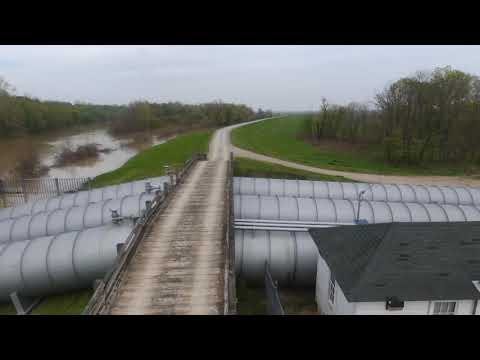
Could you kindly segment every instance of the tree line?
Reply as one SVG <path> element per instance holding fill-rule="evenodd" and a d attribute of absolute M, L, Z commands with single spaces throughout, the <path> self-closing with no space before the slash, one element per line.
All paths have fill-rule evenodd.
<path fill-rule="evenodd" d="M 19 96 L 15 95 L 15 89 L 7 82 L 0 77 L 0 136 L 7 136 L 12 134 L 27 133 L 37 133 L 48 130 L 56 129 L 97 122 L 104 122 L 115 118 L 122 110 L 122 106 L 100 105 L 86 104 L 82 103 L 72 104 L 67 102 L 53 101 L 41 101 L 37 99 L 25 96 Z"/>
<path fill-rule="evenodd" d="M 38 133 L 43 131 L 93 123 L 107 123 L 113 132 L 120 133 L 166 127 L 184 128 L 191 127 L 218 127 L 259 118 L 272 116 L 272 112 L 260 109 L 256 111 L 245 105 L 226 103 L 219 101 L 197 105 L 183 104 L 179 102 L 161 103 L 151 103 L 144 101 L 136 101 L 126 105 L 100 105 L 54 101 L 44 101 L 26 96 L 16 96 L 14 87 L 0 77 L 0 136 L 25 133 Z"/>
<path fill-rule="evenodd" d="M 353 143 L 368 143 L 382 146 L 385 160 L 392 163 L 420 164 L 426 161 L 452 162 L 457 161 L 480 162 L 480 88 L 480 79 L 475 75 L 456 70 L 448 66 L 434 69 L 430 72 L 418 72 L 412 76 L 405 77 L 393 82 L 375 96 L 374 107 L 353 103 L 346 106 L 330 105 L 324 98 L 319 112 L 306 119 L 304 133 L 313 140 L 331 139 Z"/>
<path fill-rule="evenodd" d="M 196 105 L 183 104 L 179 102 L 159 103 L 151 103 L 144 101 L 137 101 L 128 105 L 119 115 L 117 120 L 112 123 L 112 131 L 116 133 L 139 131 L 165 127 L 185 128 L 187 127 L 191 128 L 198 127 L 204 128 L 213 127 L 220 127 L 265 117 L 271 117 L 273 112 L 260 109 L 256 112 L 248 106 L 240 104 L 226 103 L 218 101 Z"/>

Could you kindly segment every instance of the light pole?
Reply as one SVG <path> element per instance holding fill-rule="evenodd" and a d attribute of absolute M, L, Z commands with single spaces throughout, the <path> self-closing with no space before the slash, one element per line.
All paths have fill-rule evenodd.
<path fill-rule="evenodd" d="M 359 221 L 360 207 L 361 203 L 361 199 L 364 194 L 366 191 L 367 190 L 362 190 L 358 195 L 358 206 L 356 220 L 357 225 Z"/>

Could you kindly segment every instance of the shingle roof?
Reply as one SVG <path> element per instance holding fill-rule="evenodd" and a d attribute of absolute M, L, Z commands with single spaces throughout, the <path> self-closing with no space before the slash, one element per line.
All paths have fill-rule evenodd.
<path fill-rule="evenodd" d="M 394 296 L 406 301 L 478 299 L 480 295 L 473 284 L 472 280 L 480 280 L 480 222 L 430 222 L 426 223 L 399 223 L 377 224 L 309 229 L 322 257 L 329 266 L 348 301 L 352 302 L 375 301 L 384 301 L 388 297 Z"/>

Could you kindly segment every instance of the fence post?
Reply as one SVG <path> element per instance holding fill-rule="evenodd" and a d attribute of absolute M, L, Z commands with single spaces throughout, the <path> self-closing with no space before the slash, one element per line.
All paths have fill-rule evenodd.
<path fill-rule="evenodd" d="M 59 179 L 58 178 L 54 178 L 55 185 L 57 196 L 58 196 L 62 195 L 60 193 L 59 183 Z"/>
<path fill-rule="evenodd" d="M 22 178 L 21 181 L 21 186 L 23 194 L 25 204 L 26 203 L 28 202 L 28 195 L 27 195 L 25 179 Z"/>
<path fill-rule="evenodd" d="M 4 182 L 1 178 L 0 180 L 0 198 L 2 201 L 2 207 L 7 207 L 7 203 L 6 199 L 5 188 Z"/>

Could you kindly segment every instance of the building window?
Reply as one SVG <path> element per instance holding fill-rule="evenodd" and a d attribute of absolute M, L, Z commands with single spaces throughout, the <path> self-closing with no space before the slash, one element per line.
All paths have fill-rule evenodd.
<path fill-rule="evenodd" d="M 335 294 L 335 279 L 332 273 L 330 273 L 329 287 L 328 292 L 329 301 L 332 305 L 334 304 Z"/>
<path fill-rule="evenodd" d="M 436 315 L 453 315 L 455 314 L 456 306 L 456 302 L 454 301 L 441 301 L 439 302 L 434 302 L 433 314 Z"/>

